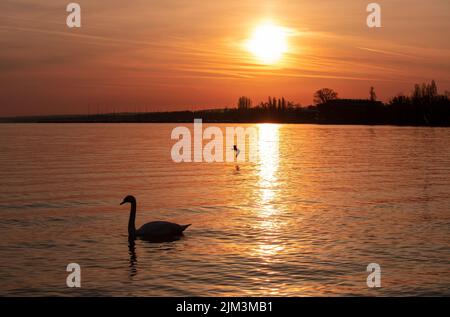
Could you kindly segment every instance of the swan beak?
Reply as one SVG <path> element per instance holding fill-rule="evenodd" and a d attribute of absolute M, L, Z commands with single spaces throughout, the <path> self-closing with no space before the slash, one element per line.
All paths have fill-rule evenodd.
<path fill-rule="evenodd" d="M 126 203 L 127 202 L 123 201 L 119 204 L 122 205 Z"/>

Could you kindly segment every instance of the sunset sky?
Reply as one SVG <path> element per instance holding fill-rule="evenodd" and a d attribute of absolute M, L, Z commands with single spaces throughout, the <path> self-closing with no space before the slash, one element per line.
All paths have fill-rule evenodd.
<path fill-rule="evenodd" d="M 334 88 L 342 98 L 367 98 L 370 86 L 374 86 L 379 97 L 384 101 L 397 93 L 409 93 L 414 83 L 436 79 L 440 92 L 450 89 L 450 0 L 393 0 L 377 1 L 382 7 L 382 28 L 369 29 L 366 24 L 366 5 L 372 1 L 352 0 L 329 1 L 276 0 L 228 0 L 224 1 L 202 0 L 77 0 L 81 7 L 82 27 L 70 29 L 66 26 L 66 5 L 71 1 L 51 0 L 0 0 L 0 116 L 54 114 L 70 114 L 121 111 L 151 111 L 231 107 L 235 105 L 239 96 L 246 95 L 256 103 L 270 96 L 284 96 L 288 99 L 306 105 L 312 104 L 314 90 L 325 87 Z M 280 60 L 272 64 L 264 64 L 245 46 L 259 26 L 268 23 L 281 27 L 287 34 L 287 48 Z"/>

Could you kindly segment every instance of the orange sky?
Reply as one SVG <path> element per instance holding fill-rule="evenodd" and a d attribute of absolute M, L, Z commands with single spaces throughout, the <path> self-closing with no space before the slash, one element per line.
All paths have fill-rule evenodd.
<path fill-rule="evenodd" d="M 47 114 L 71 114 L 93 112 L 193 109 L 234 106 L 240 95 L 250 96 L 256 103 L 270 96 L 284 96 L 290 100 L 309 106 L 315 90 L 324 87 L 335 88 L 341 97 L 366 98 L 370 86 L 375 86 L 378 95 L 383 101 L 400 92 L 409 93 L 414 83 L 435 79 L 441 92 L 450 89 L 450 42 L 447 35 L 450 30 L 450 2 L 446 0 L 402 0 L 378 1 L 382 8 L 382 29 L 369 29 L 366 25 L 366 5 L 372 1 L 352 0 L 328 1 L 268 0 L 128 0 L 77 0 L 82 9 L 82 28 L 70 30 L 66 25 L 65 2 L 60 0 L 1 0 L 0 8 L 0 116 Z M 267 20 L 290 29 L 289 50 L 279 63 L 269 66 L 260 64 L 242 45 L 257 25 Z"/>

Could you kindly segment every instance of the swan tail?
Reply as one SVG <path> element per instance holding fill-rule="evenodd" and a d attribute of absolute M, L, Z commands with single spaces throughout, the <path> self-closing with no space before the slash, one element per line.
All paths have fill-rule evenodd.
<path fill-rule="evenodd" d="M 191 226 L 193 224 L 189 224 L 187 225 L 181 225 L 181 232 L 184 232 L 187 228 Z"/>

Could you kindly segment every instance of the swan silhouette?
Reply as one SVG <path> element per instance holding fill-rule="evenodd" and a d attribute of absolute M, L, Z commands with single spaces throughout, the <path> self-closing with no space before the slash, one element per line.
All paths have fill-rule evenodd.
<path fill-rule="evenodd" d="M 127 203 L 131 203 L 130 218 L 129 216 L 128 230 L 129 240 L 134 240 L 138 238 L 145 240 L 161 242 L 168 241 L 174 241 L 180 238 L 183 234 L 183 232 L 192 224 L 185 225 L 181 225 L 173 223 L 162 221 L 156 221 L 147 223 L 142 226 L 137 230 L 135 226 L 136 210 L 136 198 L 130 195 L 126 196 L 120 205 Z"/>

